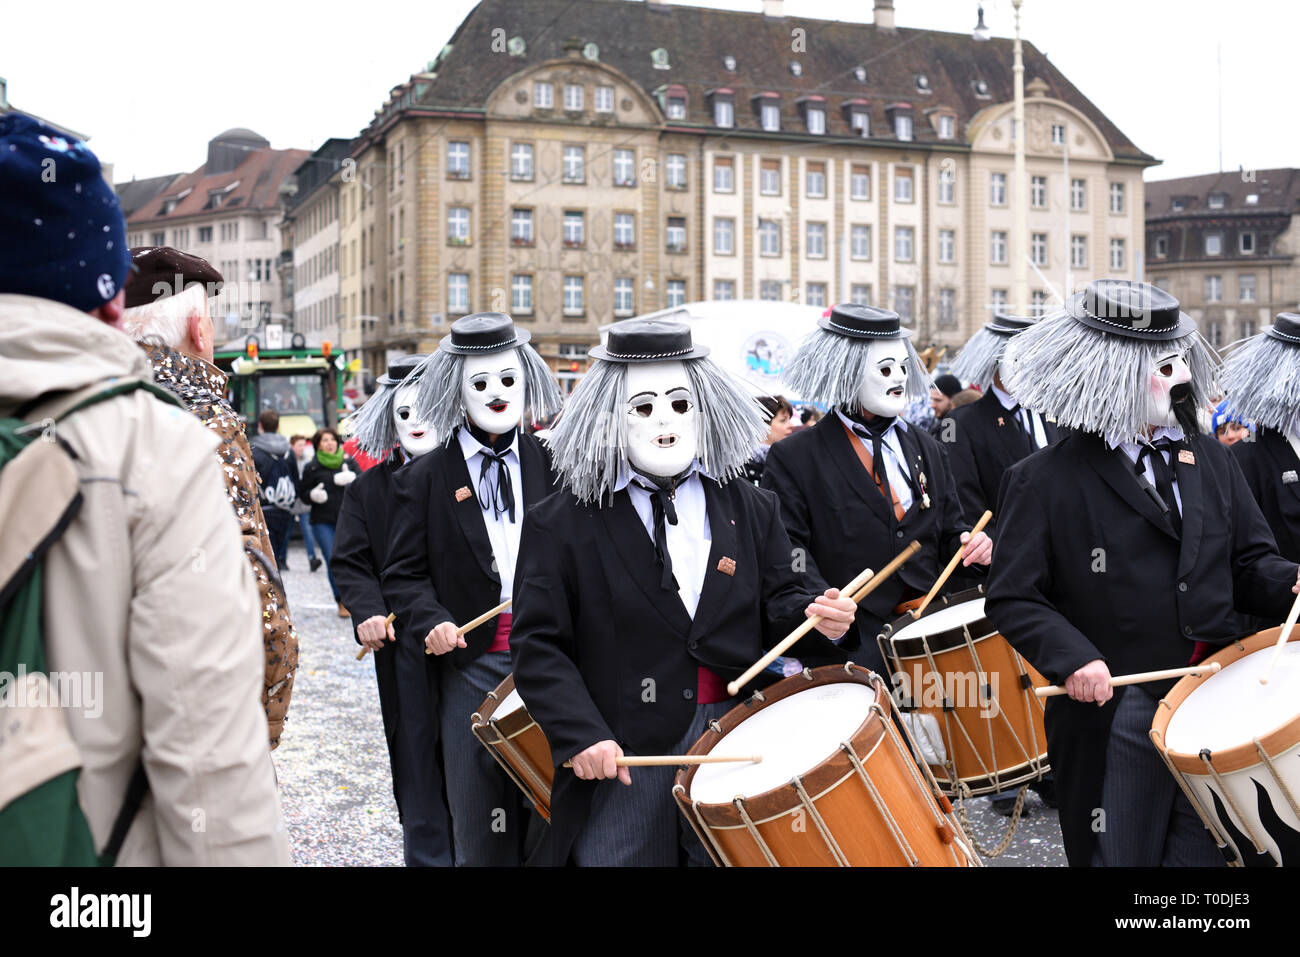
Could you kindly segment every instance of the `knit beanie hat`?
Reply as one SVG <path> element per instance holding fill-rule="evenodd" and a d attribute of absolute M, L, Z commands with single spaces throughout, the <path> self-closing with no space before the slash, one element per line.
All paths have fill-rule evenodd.
<path fill-rule="evenodd" d="M 99 160 L 86 145 L 22 113 L 0 115 L 0 293 L 22 294 L 58 301 L 86 313 L 113 299 L 121 289 L 130 265 L 123 214 L 113 189 L 103 178 Z"/>

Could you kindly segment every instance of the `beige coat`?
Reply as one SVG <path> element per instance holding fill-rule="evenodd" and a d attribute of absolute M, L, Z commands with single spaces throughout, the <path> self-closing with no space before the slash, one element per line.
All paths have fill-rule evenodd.
<path fill-rule="evenodd" d="M 139 390 L 71 415 L 56 432 L 76 452 L 84 501 L 77 516 L 47 555 L 44 605 L 47 658 L 51 671 L 89 673 L 102 693 L 68 710 L 71 732 L 84 760 L 78 792 L 98 848 L 105 845 L 135 766 L 143 759 L 150 790 L 117 859 L 123 865 L 266 865 L 291 863 L 261 707 L 264 657 L 258 596 L 213 453 L 218 440 L 185 411 Z M 148 359 L 126 335 L 58 303 L 31 297 L 0 294 L 0 415 L 50 391 L 79 389 L 114 377 L 153 378 Z"/>

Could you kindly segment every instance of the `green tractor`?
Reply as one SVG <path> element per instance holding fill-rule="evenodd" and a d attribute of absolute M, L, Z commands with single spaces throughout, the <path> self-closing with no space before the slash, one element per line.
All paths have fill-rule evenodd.
<path fill-rule="evenodd" d="M 336 354 L 328 340 L 317 347 L 308 346 L 302 333 L 293 333 L 288 349 L 263 349 L 257 335 L 248 335 L 240 349 L 231 342 L 215 353 L 214 361 L 229 377 L 228 385 L 232 406 L 246 418 L 249 435 L 257 434 L 257 417 L 266 409 L 274 409 L 280 415 L 279 432 L 286 436 L 301 434 L 311 437 L 317 429 L 326 427 L 338 429 L 340 417 L 344 410 L 344 387 L 349 371 L 342 352 Z"/>

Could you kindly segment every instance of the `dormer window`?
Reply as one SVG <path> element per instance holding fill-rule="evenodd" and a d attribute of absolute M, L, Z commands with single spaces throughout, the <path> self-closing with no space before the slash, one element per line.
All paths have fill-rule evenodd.
<path fill-rule="evenodd" d="M 930 93 L 930 83 L 927 75 L 921 74 L 916 77 L 915 82 L 917 91 L 923 93 Z"/>
<path fill-rule="evenodd" d="M 178 199 L 168 199 L 163 201 L 160 212 L 160 215 L 168 215 L 174 211 L 179 201 Z M 216 199 L 220 200 L 220 195 L 218 194 Z M 212 208 L 216 208 L 214 205 Z"/>
<path fill-rule="evenodd" d="M 724 69 L 730 72 L 735 72 L 736 68 L 736 60 L 734 56 L 728 55 L 723 58 Z"/>
<path fill-rule="evenodd" d="M 896 103 L 886 107 L 886 114 L 893 127 L 895 137 L 901 141 L 911 141 L 913 137 L 913 118 L 911 105 L 907 103 Z"/>
<path fill-rule="evenodd" d="M 1257 205 L 1259 201 L 1259 195 L 1255 193 L 1250 193 L 1245 198 L 1246 205 Z"/>
<path fill-rule="evenodd" d="M 859 66 L 854 69 L 854 75 L 859 83 L 866 83 L 867 79 L 867 72 L 865 66 Z"/>
<path fill-rule="evenodd" d="M 989 98 L 991 95 L 988 83 L 981 79 L 973 81 L 973 87 L 978 98 Z"/>
<path fill-rule="evenodd" d="M 801 63 L 797 61 L 792 61 L 789 66 L 790 71 L 793 76 L 798 77 L 802 76 L 802 68 Z"/>
<path fill-rule="evenodd" d="M 780 131 L 780 99 L 777 93 L 766 92 L 756 95 L 753 99 L 758 115 L 761 127 L 764 131 L 775 132 Z"/>
<path fill-rule="evenodd" d="M 1210 209 L 1221 209 L 1225 208 L 1226 202 L 1226 195 L 1222 193 L 1211 193 L 1208 198 L 1208 205 Z"/>
<path fill-rule="evenodd" d="M 800 98 L 798 102 L 803 109 L 806 127 L 809 133 L 815 135 L 824 135 L 826 131 L 826 110 L 824 97 L 816 96 Z"/>
<path fill-rule="evenodd" d="M 666 87 L 664 91 L 664 107 L 666 117 L 671 120 L 681 120 L 687 117 L 687 92 L 684 86 L 677 84 L 673 84 Z"/>
<path fill-rule="evenodd" d="M 844 106 L 847 121 L 854 134 L 861 137 L 866 137 L 870 135 L 870 114 L 868 101 L 861 99 L 853 99 L 846 102 Z"/>
<path fill-rule="evenodd" d="M 1171 211 L 1183 211 L 1185 207 L 1184 202 L 1182 198 L 1175 197 L 1171 199 Z"/>
<path fill-rule="evenodd" d="M 949 114 L 941 114 L 938 118 L 937 131 L 939 139 L 950 140 L 955 138 L 955 117 Z"/>
<path fill-rule="evenodd" d="M 735 124 L 735 104 L 733 92 L 729 89 L 724 88 L 711 92 L 714 125 L 723 128 L 733 128 Z"/>

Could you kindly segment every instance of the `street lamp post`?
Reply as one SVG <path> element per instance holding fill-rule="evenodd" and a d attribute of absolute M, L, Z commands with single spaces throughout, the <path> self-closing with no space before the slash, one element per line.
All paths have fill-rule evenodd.
<path fill-rule="evenodd" d="M 1013 194 L 1014 227 L 1012 241 L 1013 271 L 1013 311 L 1024 316 L 1028 307 L 1027 234 L 1025 132 L 1024 75 L 1020 29 L 1020 10 L 1023 0 L 1012 0 L 1015 16 L 1014 61 L 1014 103 L 1013 134 L 1014 156 Z"/>

